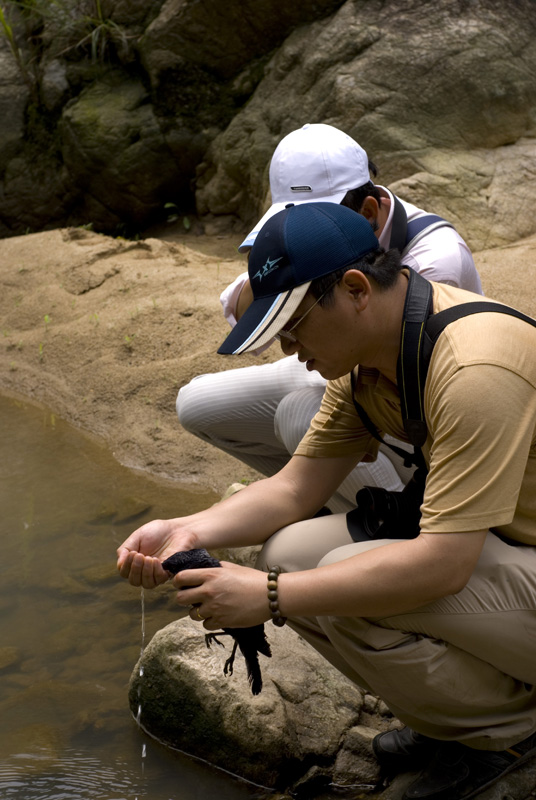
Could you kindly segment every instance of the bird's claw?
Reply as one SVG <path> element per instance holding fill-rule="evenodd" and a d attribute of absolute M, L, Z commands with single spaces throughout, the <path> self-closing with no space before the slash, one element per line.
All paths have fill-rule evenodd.
<path fill-rule="evenodd" d="M 205 634 L 205 640 L 206 646 L 209 650 L 213 641 L 220 646 L 225 647 L 223 643 L 219 641 L 218 636 L 225 635 L 231 635 L 223 631 L 218 631 L 220 632 L 216 632 Z"/>

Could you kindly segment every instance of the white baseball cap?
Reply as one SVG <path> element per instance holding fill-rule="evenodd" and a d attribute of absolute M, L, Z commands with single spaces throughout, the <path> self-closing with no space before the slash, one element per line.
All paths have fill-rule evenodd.
<path fill-rule="evenodd" d="M 284 137 L 275 150 L 271 160 L 269 172 L 272 205 L 255 226 L 238 248 L 239 252 L 247 252 L 252 246 L 258 233 L 266 221 L 290 203 L 295 205 L 311 202 L 327 202 L 340 203 L 348 191 L 360 187 L 370 181 L 369 165 L 367 153 L 356 141 L 339 129 L 323 123 L 312 124 L 308 123 Z"/>

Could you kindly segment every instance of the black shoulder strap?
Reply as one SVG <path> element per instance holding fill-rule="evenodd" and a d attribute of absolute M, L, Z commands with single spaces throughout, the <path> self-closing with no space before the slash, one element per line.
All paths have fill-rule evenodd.
<path fill-rule="evenodd" d="M 397 248 L 401 254 L 407 242 L 407 215 L 403 206 L 399 199 L 393 194 L 394 201 L 394 205 L 390 240 L 389 245 L 389 249 Z"/>
<path fill-rule="evenodd" d="M 427 439 L 427 428 L 424 412 L 424 391 L 429 362 L 434 345 L 442 332 L 448 324 L 471 314 L 486 312 L 504 313 L 522 320 L 536 327 L 536 320 L 509 306 L 484 300 L 466 303 L 451 307 L 435 314 L 432 313 L 432 288 L 430 282 L 408 267 L 409 279 L 402 324 L 400 352 L 397 367 L 397 379 L 401 400 L 401 410 L 404 426 L 409 438 L 415 449 L 413 454 L 384 441 L 379 432 L 362 407 L 355 399 L 355 378 L 352 372 L 351 379 L 353 402 L 360 417 L 368 431 L 378 440 L 382 442 L 403 458 L 406 466 L 413 464 L 422 467 L 423 457 L 420 449 Z"/>
<path fill-rule="evenodd" d="M 451 223 L 439 216 L 434 214 L 428 214 L 417 218 L 407 223 L 406 242 L 401 254 L 402 260 L 412 247 L 413 247 L 423 238 L 435 230 L 442 227 L 454 227 Z"/>
<path fill-rule="evenodd" d="M 448 324 L 466 316 L 472 314 L 486 312 L 504 313 L 522 320 L 536 327 L 536 320 L 511 307 L 499 303 L 484 301 L 477 301 L 466 303 L 451 307 L 430 316 L 426 326 L 425 357 L 428 362 L 432 349 L 441 333 Z"/>
<path fill-rule="evenodd" d="M 478 313 L 489 312 L 506 314 L 515 317 L 536 327 L 536 320 L 515 309 L 503 304 L 483 300 L 460 304 L 430 315 L 425 327 L 425 332 L 421 348 L 420 360 L 424 364 L 425 376 L 427 371 L 433 348 L 443 330 L 451 323 L 466 316 Z M 422 422 L 426 428 L 423 410 L 423 402 L 419 405 L 422 410 Z M 424 394 L 424 381 L 419 389 Z M 422 280 L 422 276 L 417 276 Z"/>
<path fill-rule="evenodd" d="M 409 279 L 403 314 L 400 351 L 397 367 L 397 381 L 401 398 L 401 408 L 404 427 L 414 448 L 413 453 L 386 442 L 363 408 L 355 399 L 355 375 L 351 373 L 351 383 L 353 403 L 364 425 L 373 436 L 403 458 L 405 466 L 423 466 L 424 460 L 420 449 L 426 440 L 427 430 L 424 417 L 423 396 L 428 362 L 422 358 L 422 354 L 425 326 L 432 309 L 432 288 L 430 282 L 408 267 Z"/>
<path fill-rule="evenodd" d="M 453 227 L 451 223 L 439 216 L 434 214 L 428 214 L 417 218 L 408 222 L 406 212 L 403 205 L 397 196 L 393 194 L 394 204 L 389 249 L 397 248 L 403 258 L 415 244 L 422 238 L 438 228 L 447 226 Z"/>

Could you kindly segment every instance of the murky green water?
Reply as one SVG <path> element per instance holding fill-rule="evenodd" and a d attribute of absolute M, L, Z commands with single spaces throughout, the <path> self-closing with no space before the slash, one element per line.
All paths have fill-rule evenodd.
<path fill-rule="evenodd" d="M 119 466 L 107 450 L 54 417 L 50 412 L 0 397 L 0 546 L 0 798 L 23 800 L 189 800 L 211 798 L 226 800 L 268 797 L 268 793 L 232 779 L 210 767 L 162 747 L 139 731 L 127 705 L 127 684 L 141 648 L 141 592 L 119 579 L 115 565 L 115 549 L 131 531 L 150 518 L 175 516 L 204 508 L 216 499 L 211 493 L 190 493 L 170 485 L 161 485 Z M 164 587 L 145 593 L 145 644 L 158 629 L 179 616 L 172 590 Z"/>

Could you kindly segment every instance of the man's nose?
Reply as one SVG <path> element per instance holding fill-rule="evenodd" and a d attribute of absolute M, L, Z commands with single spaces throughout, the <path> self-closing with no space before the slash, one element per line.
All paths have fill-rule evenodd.
<path fill-rule="evenodd" d="M 287 356 L 292 355 L 298 351 L 300 346 L 298 341 L 291 341 L 287 339 L 282 337 L 280 341 L 281 351 L 282 349 L 283 354 Z"/>

